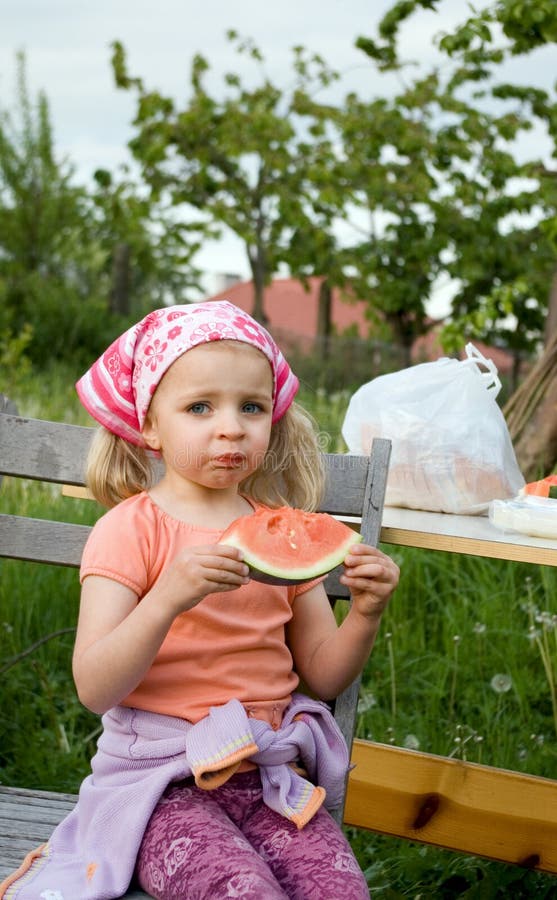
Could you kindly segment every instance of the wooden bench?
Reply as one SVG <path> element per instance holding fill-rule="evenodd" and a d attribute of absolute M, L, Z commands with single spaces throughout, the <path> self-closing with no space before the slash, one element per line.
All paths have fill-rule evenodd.
<path fill-rule="evenodd" d="M 94 429 L 27 418 L 0 412 L 0 475 L 43 481 L 63 485 L 83 486 L 84 462 Z M 337 455 L 325 455 L 328 476 L 327 489 L 322 510 L 333 514 L 361 518 L 361 531 L 367 543 L 378 545 L 390 449 L 390 441 L 379 440 L 374 443 L 371 458 Z M 16 868 L 28 851 L 48 839 L 54 827 L 76 803 L 74 795 L 0 787 L 0 881 Z M 89 526 L 0 514 L 0 556 L 14 559 L 78 567 L 84 544 L 90 531 Z M 335 717 L 350 747 L 353 739 L 359 685 L 356 681 L 335 702 Z M 347 592 L 338 580 L 338 571 L 327 577 L 326 587 L 331 600 L 346 598 Z M 142 891 L 132 890 L 125 896 L 129 898 L 147 897 Z M 342 819 L 342 809 L 337 818 Z"/>

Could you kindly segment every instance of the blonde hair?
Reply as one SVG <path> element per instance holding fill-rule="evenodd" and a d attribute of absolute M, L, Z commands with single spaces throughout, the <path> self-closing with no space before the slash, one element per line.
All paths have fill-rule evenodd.
<path fill-rule="evenodd" d="M 294 402 L 281 419 L 272 426 L 269 446 L 259 468 L 240 484 L 240 491 L 256 501 L 272 507 L 287 505 L 311 511 L 318 507 L 324 491 L 325 477 L 323 458 L 319 445 L 317 428 L 313 420 L 303 408 Z M 86 484 L 95 499 L 104 506 L 110 508 L 125 499 L 151 487 L 156 480 L 155 465 L 146 450 L 131 444 L 101 426 L 96 433 L 89 451 L 86 467 Z"/>
<path fill-rule="evenodd" d="M 101 426 L 97 431 L 90 446 L 86 464 L 85 479 L 88 490 L 99 503 L 106 507 L 111 508 L 123 500 L 149 488 L 154 483 L 155 479 L 151 461 L 145 449 L 135 446 Z"/>
<path fill-rule="evenodd" d="M 261 465 L 240 486 L 240 491 L 255 500 L 271 507 L 287 505 L 311 511 L 318 507 L 323 496 L 325 483 L 325 472 L 323 458 L 319 445 L 317 428 L 312 418 L 299 404 L 293 402 L 283 417 L 272 426 L 269 446 Z"/>

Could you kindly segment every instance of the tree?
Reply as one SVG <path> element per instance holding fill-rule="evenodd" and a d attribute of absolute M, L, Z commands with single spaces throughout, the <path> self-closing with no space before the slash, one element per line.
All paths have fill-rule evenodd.
<path fill-rule="evenodd" d="M 199 287 L 200 272 L 194 267 L 194 258 L 200 246 L 200 236 L 208 231 L 198 224 L 181 221 L 173 208 L 167 208 L 160 202 L 154 202 L 146 189 L 142 190 L 127 177 L 117 180 L 108 170 L 97 170 L 94 174 L 96 189 L 92 197 L 95 207 L 96 237 L 104 255 L 104 270 L 109 282 L 109 309 L 116 315 L 138 318 L 149 309 L 161 306 L 170 301 L 176 303 L 185 302 Z"/>
<path fill-rule="evenodd" d="M 496 83 L 494 77 L 510 51 L 495 45 L 494 29 L 498 8 L 510 4 L 497 4 L 465 22 L 453 35 L 445 35 L 438 40 L 439 49 L 448 55 L 451 64 L 427 73 L 396 98 L 401 107 L 427 125 L 428 136 L 414 152 L 412 162 L 422 163 L 433 184 L 422 206 L 421 218 L 434 222 L 437 235 L 446 236 L 441 256 L 434 253 L 430 261 L 437 267 L 437 275 L 451 281 L 455 289 L 450 324 L 444 335 L 446 348 L 453 351 L 470 337 L 503 343 L 514 351 L 517 363 L 521 356 L 531 354 L 542 332 L 548 300 L 548 287 L 554 262 L 554 250 L 548 238 L 547 227 L 555 215 L 555 191 L 551 187 L 541 160 L 520 161 L 515 147 L 518 136 L 532 127 L 532 113 L 548 127 L 555 107 L 545 91 Z M 357 45 L 375 60 L 381 71 L 405 69 L 398 57 L 397 42 L 400 27 L 420 8 L 436 9 L 440 0 L 417 2 L 396 3 L 379 24 L 379 39 L 360 38 Z M 507 326 L 512 316 L 524 326 L 518 330 Z M 427 255 L 420 261 L 426 272 L 431 268 Z"/>
<path fill-rule="evenodd" d="M 216 98 L 210 95 L 203 82 L 210 65 L 200 54 L 193 58 L 190 75 L 191 95 L 184 109 L 177 109 L 173 101 L 147 89 L 140 78 L 131 78 L 127 72 L 124 47 L 119 43 L 114 43 L 112 63 L 117 86 L 137 93 L 136 134 L 129 144 L 155 197 L 168 196 L 172 204 L 195 210 L 218 226 L 230 229 L 243 241 L 254 285 L 254 316 L 264 322 L 266 317 L 263 302 L 264 287 L 275 272 L 294 233 L 304 229 L 310 219 L 312 195 L 311 185 L 327 154 L 328 140 L 300 112 L 304 98 L 313 87 L 329 85 L 336 76 L 319 56 L 308 57 L 303 48 L 294 48 L 293 64 L 295 83 L 291 90 L 281 89 L 271 83 L 263 71 L 264 58 L 252 41 L 243 41 L 232 31 L 227 35 L 240 54 L 246 54 L 262 69 L 259 84 L 254 87 L 245 87 L 236 73 L 226 74 L 223 96 Z"/>
<path fill-rule="evenodd" d="M 40 93 L 35 109 L 29 98 L 26 82 L 24 56 L 19 54 L 17 64 L 16 118 L 5 111 L 0 112 L 0 286 L 3 327 L 17 336 L 26 325 L 32 328 L 30 351 L 36 360 L 62 351 L 75 326 L 78 299 L 85 285 L 82 265 L 84 257 L 82 224 L 87 204 L 86 192 L 72 184 L 73 171 L 69 163 L 55 159 L 48 105 L 45 95 Z"/>
<path fill-rule="evenodd" d="M 438 136 L 448 158 L 444 171 L 449 198 L 443 227 L 454 236 L 445 271 L 461 283 L 453 303 L 453 320 L 446 334 L 450 346 L 465 336 L 504 341 L 514 349 L 517 359 L 522 351 L 531 352 L 543 336 L 549 341 L 543 357 L 505 409 L 519 460 L 527 479 L 556 464 L 557 447 L 546 426 L 549 398 L 557 394 L 557 372 L 553 375 L 556 358 L 552 332 L 544 328 L 544 321 L 556 321 L 557 289 L 557 181 L 554 171 L 544 158 L 520 160 L 516 152 L 515 138 L 537 123 L 555 149 L 557 142 L 557 106 L 555 94 L 535 87 L 501 82 L 502 63 L 513 56 L 528 54 L 545 44 L 557 42 L 557 8 L 552 0 L 497 0 L 472 13 L 452 34 L 442 36 L 437 45 L 451 62 L 450 76 L 442 93 L 440 109 L 457 117 L 443 121 Z M 396 51 L 399 29 L 419 8 L 436 9 L 441 0 L 407 0 L 395 4 L 380 23 L 378 39 L 360 38 L 358 44 L 384 70 L 402 68 Z M 461 152 L 463 136 L 470 145 L 470 155 L 464 167 Z"/>
<path fill-rule="evenodd" d="M 415 339 L 432 327 L 425 309 L 441 267 L 441 255 L 446 244 L 446 237 L 436 226 L 435 181 L 430 163 L 433 137 L 423 96 L 428 86 L 423 84 L 389 102 L 380 98 L 366 103 L 353 94 L 347 97 L 339 115 L 343 154 L 342 175 L 345 193 L 350 202 L 355 239 L 344 246 L 344 254 L 354 296 L 368 301 L 368 317 L 387 324 L 392 338 L 403 351 L 406 364 L 410 365 L 410 352 Z"/>
<path fill-rule="evenodd" d="M 199 244 L 193 238 L 190 225 L 177 220 L 174 212 L 151 200 L 146 191 L 126 177 L 117 180 L 110 172 L 100 170 L 95 174 L 96 188 L 91 190 L 75 183 L 73 166 L 66 160 L 57 160 L 47 98 L 41 91 L 35 104 L 27 90 L 24 55 L 17 57 L 17 86 L 14 111 L 0 110 L 0 344 L 9 348 L 22 347 L 20 336 L 25 337 L 25 350 L 33 361 L 42 365 L 52 359 L 68 359 L 76 366 L 90 362 L 131 319 L 171 299 L 182 300 L 199 278 L 192 261 Z"/>

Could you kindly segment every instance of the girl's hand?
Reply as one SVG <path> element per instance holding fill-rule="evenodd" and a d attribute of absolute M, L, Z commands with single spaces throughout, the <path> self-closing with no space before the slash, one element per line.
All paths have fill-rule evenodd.
<path fill-rule="evenodd" d="M 234 590 L 249 580 L 247 565 L 241 561 L 241 553 L 235 548 L 219 545 L 190 547 L 178 554 L 141 601 L 131 588 L 103 576 L 91 575 L 84 579 L 73 662 L 74 677 L 81 703 L 100 715 L 122 701 L 141 681 L 152 664 L 176 616 L 192 608 L 210 593 Z"/>
<path fill-rule="evenodd" d="M 398 584 L 400 571 L 398 567 L 391 558 L 376 548 L 361 543 L 353 545 L 344 561 L 345 570 L 339 580 L 350 589 L 354 608 L 363 616 L 370 618 L 379 618 L 386 607 L 393 592 Z"/>
<path fill-rule="evenodd" d="M 242 560 L 241 552 L 237 548 L 216 544 L 190 547 L 178 554 L 160 578 L 150 593 L 156 592 L 175 616 L 196 606 L 207 594 L 234 590 L 249 581 L 249 568 Z"/>

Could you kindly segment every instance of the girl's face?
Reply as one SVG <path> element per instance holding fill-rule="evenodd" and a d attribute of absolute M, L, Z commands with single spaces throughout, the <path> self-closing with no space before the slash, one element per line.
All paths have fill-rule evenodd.
<path fill-rule="evenodd" d="M 235 488 L 261 464 L 269 443 L 272 417 L 273 378 L 270 364 L 264 354 L 250 345 L 233 341 L 216 341 L 200 345 L 186 352 L 173 363 L 161 380 L 153 397 L 143 431 L 143 436 L 150 447 L 161 451 L 168 477 L 174 475 L 210 489 Z"/>

